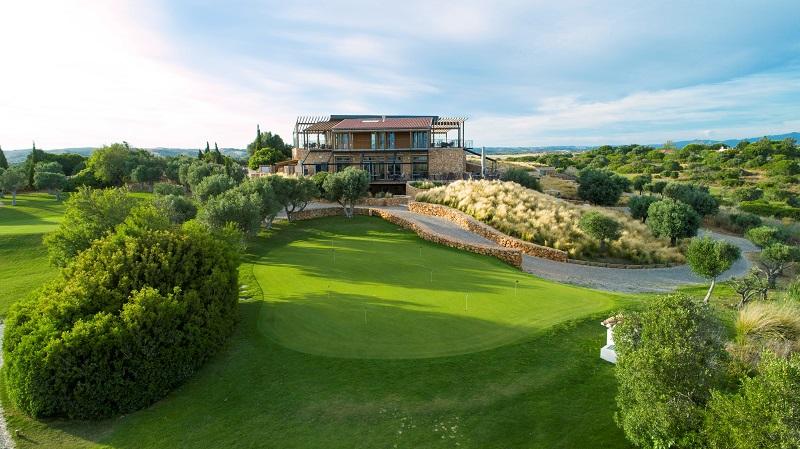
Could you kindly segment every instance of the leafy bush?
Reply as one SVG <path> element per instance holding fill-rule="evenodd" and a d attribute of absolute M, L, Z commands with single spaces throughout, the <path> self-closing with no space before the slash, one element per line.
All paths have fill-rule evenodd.
<path fill-rule="evenodd" d="M 153 193 L 157 195 L 176 195 L 180 196 L 185 195 L 186 191 L 184 187 L 180 185 L 176 184 L 168 183 L 156 183 L 153 187 Z"/>
<path fill-rule="evenodd" d="M 180 195 L 170 195 L 157 196 L 154 200 L 154 204 L 161 210 L 167 214 L 171 222 L 175 224 L 180 224 L 192 219 L 197 215 L 197 207 L 190 199 Z"/>
<path fill-rule="evenodd" d="M 215 174 L 204 178 L 197 184 L 193 188 L 193 194 L 200 203 L 204 203 L 214 196 L 218 195 L 236 186 L 236 182 L 232 178 L 225 174 Z"/>
<path fill-rule="evenodd" d="M 800 208 L 790 206 L 784 203 L 770 202 L 763 200 L 757 200 L 755 201 L 744 201 L 740 202 L 739 207 L 741 210 L 764 217 L 789 218 L 800 220 Z"/>
<path fill-rule="evenodd" d="M 311 176 L 312 181 L 320 193 L 324 193 L 323 187 L 325 180 L 331 173 L 326 171 L 320 171 Z"/>
<path fill-rule="evenodd" d="M 648 195 L 642 196 L 633 196 L 629 199 L 628 204 L 632 218 L 640 219 L 643 223 L 646 221 L 649 207 L 652 203 L 658 201 L 658 198 Z"/>
<path fill-rule="evenodd" d="M 768 226 L 758 226 L 760 227 L 755 227 L 748 230 L 745 235 L 747 239 L 760 248 L 765 248 L 773 244 L 786 242 L 788 236 L 784 231 L 776 227 Z"/>
<path fill-rule="evenodd" d="M 654 235 L 670 239 L 670 244 L 674 246 L 678 238 L 691 237 L 695 235 L 700 225 L 701 220 L 699 215 L 688 205 L 682 202 L 668 199 L 655 202 L 650 205 L 648 209 L 648 216 L 646 223 Z"/>
<path fill-rule="evenodd" d="M 87 187 L 81 187 L 77 192 L 71 195 L 65 203 L 65 210 L 64 217 L 57 229 L 44 237 L 44 243 L 47 248 L 51 263 L 57 266 L 66 266 L 69 261 L 80 252 L 88 248 L 93 240 L 99 239 L 127 218 L 130 212 L 136 206 L 136 201 L 128 195 L 127 191 L 123 189 L 94 190 Z"/>
<path fill-rule="evenodd" d="M 663 196 L 688 204 L 702 217 L 703 216 L 716 214 L 719 209 L 719 202 L 711 195 L 706 187 L 698 186 L 693 184 L 679 183 L 670 183 L 663 189 Z"/>
<path fill-rule="evenodd" d="M 627 189 L 630 184 L 628 179 L 615 174 L 609 171 L 601 170 L 588 169 L 581 171 L 578 181 L 578 196 L 582 199 L 588 201 L 593 204 L 610 206 L 617 204 L 623 192 Z"/>
<path fill-rule="evenodd" d="M 264 178 L 269 184 L 274 194 L 275 200 L 282 205 L 287 215 L 287 219 L 291 220 L 293 212 L 302 211 L 313 198 L 317 197 L 320 193 L 317 188 L 314 181 L 307 177 L 273 175 Z"/>
<path fill-rule="evenodd" d="M 495 181 L 457 181 L 450 184 L 418 193 L 417 201 L 442 204 L 458 209 L 508 234 L 531 242 L 565 251 L 573 258 L 591 259 L 597 255 L 628 260 L 638 263 L 658 263 L 683 261 L 682 255 L 677 249 L 668 247 L 665 242 L 655 238 L 645 225 L 620 212 L 612 211 L 601 211 L 607 215 L 613 217 L 621 224 L 621 237 L 600 253 L 599 242 L 591 238 L 579 228 L 579 221 L 583 214 L 596 209 L 577 206 L 544 194 L 524 188 L 515 183 Z"/>
<path fill-rule="evenodd" d="M 539 179 L 529 174 L 526 170 L 519 168 L 510 168 L 501 175 L 501 180 L 511 182 L 515 182 L 520 185 L 527 188 L 539 191 L 541 190 Z"/>
<path fill-rule="evenodd" d="M 241 232 L 249 236 L 255 235 L 259 231 L 262 218 L 261 214 L 262 206 L 262 197 L 256 192 L 249 193 L 238 189 L 232 189 L 210 198 L 199 214 L 199 219 L 214 229 L 222 229 L 231 222 Z"/>
<path fill-rule="evenodd" d="M 633 445 L 649 448 L 689 447 L 702 447 L 704 415 L 704 406 L 710 395 L 710 390 L 719 380 L 719 367 L 724 359 L 723 342 L 724 329 L 708 307 L 683 295 L 670 295 L 651 299 L 643 312 L 626 314 L 622 323 L 614 327 L 614 338 L 618 359 L 615 371 L 618 387 L 616 399 L 618 410 L 615 419 Z"/>
<path fill-rule="evenodd" d="M 601 245 L 601 250 L 605 248 L 605 243 L 619 238 L 621 234 L 620 223 L 611 217 L 596 211 L 592 211 L 585 214 L 579 219 L 579 228 L 593 238 L 597 239 Z"/>
<path fill-rule="evenodd" d="M 747 213 L 734 213 L 730 215 L 730 220 L 732 224 L 737 227 L 739 232 L 745 231 L 752 228 L 760 226 L 762 222 L 761 218 L 753 214 Z"/>
<path fill-rule="evenodd" d="M 123 226 L 122 230 L 95 242 L 75 259 L 59 278 L 46 286 L 33 297 L 12 307 L 7 320 L 4 342 L 6 384 L 9 396 L 17 407 L 33 417 L 102 418 L 139 409 L 152 403 L 186 380 L 225 343 L 236 322 L 238 290 L 238 255 L 225 239 L 212 236 L 200 225 L 187 226 L 182 229 L 157 230 Z"/>
<path fill-rule="evenodd" d="M 715 448 L 741 449 L 764 448 L 793 448 L 800 447 L 800 355 L 785 359 L 767 353 L 758 366 L 758 375 L 752 378 L 744 376 L 739 392 L 727 394 L 715 390 L 708 404 L 708 416 L 706 424 L 710 447 Z"/>

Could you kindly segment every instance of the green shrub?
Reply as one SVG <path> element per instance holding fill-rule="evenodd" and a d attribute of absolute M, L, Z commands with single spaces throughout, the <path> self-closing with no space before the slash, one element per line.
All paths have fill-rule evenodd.
<path fill-rule="evenodd" d="M 501 175 L 501 180 L 511 182 L 515 182 L 520 185 L 527 188 L 539 191 L 541 190 L 539 179 L 529 174 L 526 170 L 519 168 L 510 168 Z"/>
<path fill-rule="evenodd" d="M 620 176 L 608 171 L 589 169 L 581 171 L 578 181 L 579 185 L 578 190 L 578 196 L 582 199 L 588 201 L 593 204 L 611 206 L 617 204 L 622 194 L 630 185 L 630 181 L 626 178 Z"/>
<path fill-rule="evenodd" d="M 758 226 L 748 230 L 745 235 L 747 239 L 760 248 L 765 248 L 776 243 L 783 243 L 787 241 L 788 235 L 782 230 L 776 227 L 768 226 Z"/>
<path fill-rule="evenodd" d="M 669 238 L 672 246 L 676 244 L 678 238 L 691 237 L 695 235 L 700 225 L 701 219 L 695 210 L 685 203 L 670 199 L 655 202 L 650 205 L 648 209 L 648 217 L 646 221 L 648 226 L 655 236 Z"/>
<path fill-rule="evenodd" d="M 711 195 L 706 187 L 683 183 L 670 183 L 663 189 L 663 196 L 688 204 L 702 217 L 708 215 L 712 215 L 717 213 L 719 209 L 719 202 Z"/>
<path fill-rule="evenodd" d="M 743 211 L 758 215 L 764 217 L 789 218 L 800 220 L 800 208 L 790 206 L 784 203 L 770 202 L 763 200 L 757 200 L 753 201 L 741 201 L 738 207 Z"/>
<path fill-rule="evenodd" d="M 758 366 L 758 374 L 754 377 L 743 376 L 741 390 L 730 395 L 716 390 L 708 404 L 708 415 L 706 426 L 710 447 L 715 449 L 790 448 L 800 447 L 800 356 L 796 355 L 787 359 L 781 358 L 767 352 Z"/>
<path fill-rule="evenodd" d="M 192 219 L 197 215 L 197 208 L 193 201 L 184 196 L 171 194 L 157 197 L 154 199 L 154 203 L 158 208 L 166 213 L 173 224 L 180 224 Z"/>
<path fill-rule="evenodd" d="M 760 226 L 762 222 L 761 218 L 756 215 L 748 213 L 734 213 L 729 216 L 732 224 L 737 228 L 738 232 L 742 232 L 752 228 Z"/>
<path fill-rule="evenodd" d="M 702 447 L 704 414 L 704 406 L 710 395 L 710 391 L 719 381 L 719 367 L 724 360 L 723 341 L 724 329 L 708 307 L 683 295 L 669 295 L 649 300 L 644 312 L 626 314 L 622 323 L 614 327 L 614 339 L 618 356 L 618 363 L 615 370 L 618 386 L 616 399 L 618 410 L 615 418 L 629 440 L 636 446 L 651 448 L 689 448 Z"/>
<path fill-rule="evenodd" d="M 585 213 L 579 220 L 579 228 L 593 238 L 597 239 L 600 243 L 601 251 L 605 249 L 605 245 L 607 241 L 613 241 L 618 239 L 621 234 L 621 226 L 618 221 L 611 217 L 596 211 Z"/>
<path fill-rule="evenodd" d="M 412 187 L 422 190 L 426 190 L 444 185 L 444 183 L 436 181 L 413 181 L 409 183 Z"/>
<path fill-rule="evenodd" d="M 6 383 L 10 399 L 24 412 L 35 417 L 101 418 L 133 411 L 153 403 L 188 378 L 225 343 L 236 322 L 238 291 L 238 255 L 225 239 L 213 236 L 202 226 L 192 224 L 180 229 L 156 230 L 124 226 L 122 231 L 97 241 L 74 260 L 58 279 L 47 285 L 29 300 L 13 306 L 7 318 L 4 345 Z"/>
<path fill-rule="evenodd" d="M 643 223 L 647 218 L 647 212 L 650 205 L 659 199 L 650 195 L 645 195 L 641 196 L 632 196 L 627 203 L 633 218 L 640 219 Z"/>
<path fill-rule="evenodd" d="M 199 214 L 199 219 L 214 229 L 222 229 L 231 222 L 240 231 L 246 235 L 251 236 L 256 234 L 260 228 L 262 218 L 261 214 L 262 206 L 262 197 L 256 192 L 246 192 L 239 189 L 232 189 L 210 198 Z"/>
<path fill-rule="evenodd" d="M 205 177 L 193 187 L 193 194 L 201 204 L 206 202 L 211 198 L 235 187 L 236 183 L 234 179 L 225 174 L 216 174 Z"/>
<path fill-rule="evenodd" d="M 168 183 L 156 183 L 153 187 L 153 193 L 157 195 L 176 195 L 180 196 L 185 195 L 186 191 L 184 187 L 180 185 L 176 184 Z"/>
<path fill-rule="evenodd" d="M 57 266 L 66 266 L 69 261 L 80 252 L 89 247 L 92 241 L 101 238 L 116 226 L 124 221 L 136 204 L 136 200 L 130 197 L 125 189 L 116 189 L 96 190 L 86 187 L 82 187 L 65 202 L 65 215 L 58 228 L 44 237 L 44 243 L 47 248 L 51 263 Z"/>

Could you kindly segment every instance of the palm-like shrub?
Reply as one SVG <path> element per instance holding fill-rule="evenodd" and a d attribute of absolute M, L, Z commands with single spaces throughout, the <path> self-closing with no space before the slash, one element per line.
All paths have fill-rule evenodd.
<path fill-rule="evenodd" d="M 418 201 L 442 204 L 458 209 L 488 224 L 505 233 L 528 241 L 568 252 L 572 258 L 588 259 L 600 256 L 629 260 L 638 263 L 682 262 L 683 257 L 676 248 L 670 248 L 667 243 L 654 237 L 645 224 L 630 218 L 624 213 L 574 205 L 551 196 L 527 189 L 515 183 L 495 181 L 458 181 L 448 185 L 428 190 L 417 195 Z M 620 223 L 620 236 L 602 251 L 598 240 L 590 236 L 580 228 L 580 218 L 593 210 L 613 218 Z"/>
<path fill-rule="evenodd" d="M 27 301 L 15 305 L 9 313 L 3 346 L 6 364 L 4 373 L 10 399 L 22 410 L 33 417 L 63 416 L 73 418 L 99 418 L 132 411 L 153 403 L 189 377 L 224 344 L 233 329 L 237 316 L 238 280 L 238 255 L 228 239 L 210 235 L 204 227 L 192 222 L 179 229 L 142 229 L 122 227 L 120 231 L 95 242 L 69 265 L 58 279 L 47 285 Z"/>

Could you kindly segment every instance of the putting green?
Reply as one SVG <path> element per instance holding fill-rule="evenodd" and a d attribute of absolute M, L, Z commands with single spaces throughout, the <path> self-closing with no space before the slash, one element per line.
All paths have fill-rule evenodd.
<path fill-rule="evenodd" d="M 334 217 L 290 224 L 266 239 L 261 238 L 251 247 L 252 281 L 256 279 L 265 300 L 260 310 L 259 329 L 262 334 L 287 348 L 306 353 L 333 357 L 387 359 L 422 358 L 468 353 L 493 348 L 517 341 L 556 324 L 613 308 L 616 298 L 613 294 L 553 283 L 530 276 L 493 258 L 474 254 L 426 242 L 410 232 L 377 218 L 359 217 L 348 219 Z"/>

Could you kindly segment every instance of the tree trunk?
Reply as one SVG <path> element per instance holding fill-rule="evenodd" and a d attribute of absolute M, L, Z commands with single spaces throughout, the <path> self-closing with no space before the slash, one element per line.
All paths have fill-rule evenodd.
<path fill-rule="evenodd" d="M 16 206 L 16 195 L 17 193 L 15 189 L 13 192 L 12 190 L 12 206 Z"/>
<path fill-rule="evenodd" d="M 670 246 L 675 246 L 677 242 L 677 237 L 673 237 L 675 236 L 671 237 L 670 238 Z"/>
<path fill-rule="evenodd" d="M 703 301 L 705 303 L 703 304 L 708 304 L 710 298 L 713 290 L 715 286 L 716 278 L 712 278 L 711 284 Z"/>

